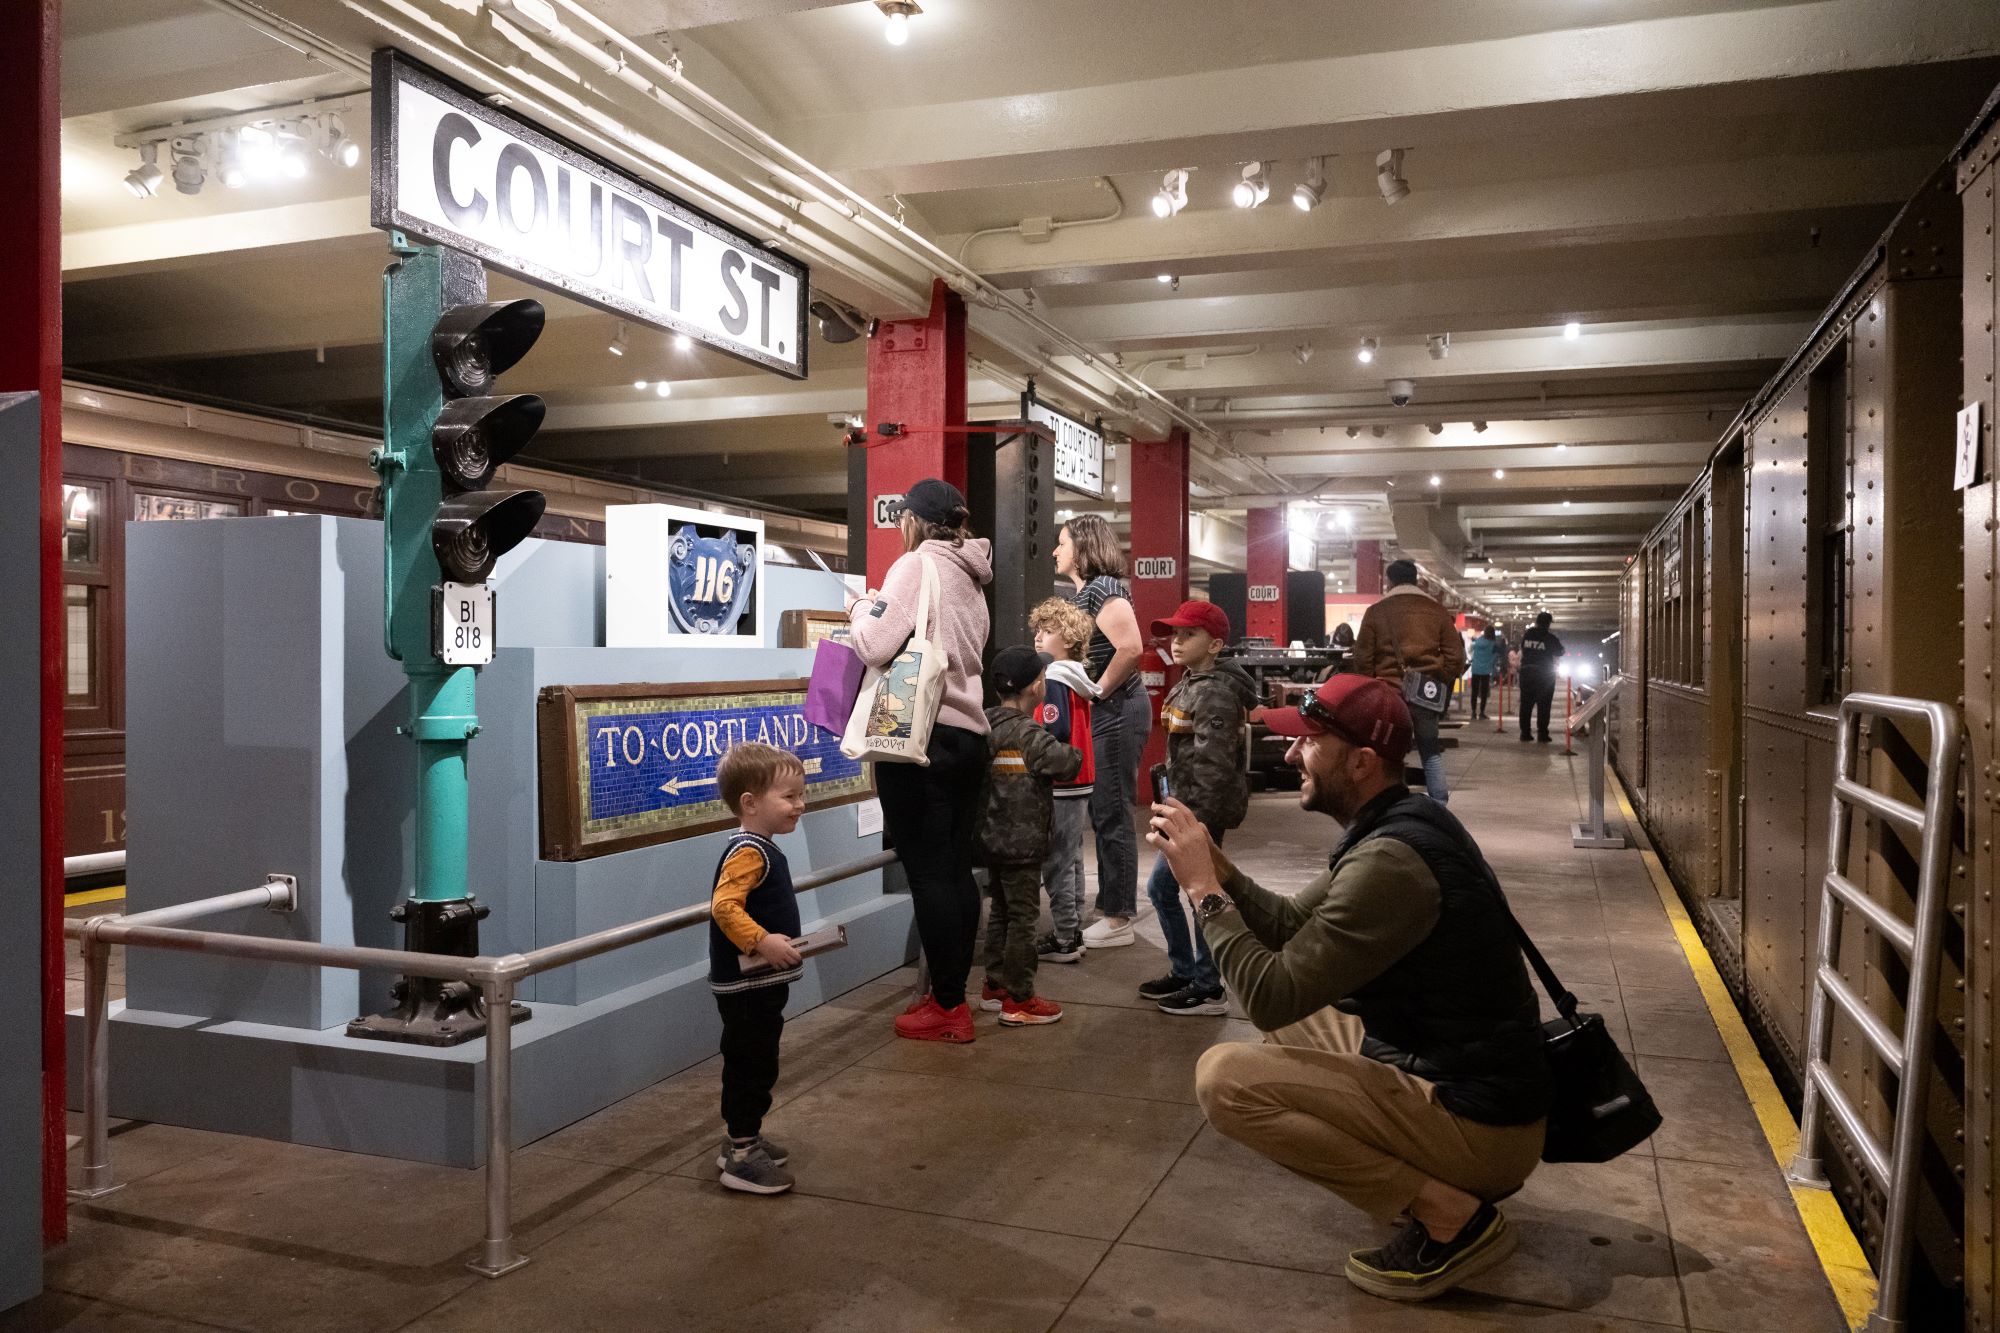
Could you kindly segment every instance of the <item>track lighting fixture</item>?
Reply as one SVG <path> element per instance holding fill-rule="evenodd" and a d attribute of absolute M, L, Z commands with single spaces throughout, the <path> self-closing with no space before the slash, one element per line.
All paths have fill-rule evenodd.
<path fill-rule="evenodd" d="M 133 196 L 142 199 L 152 197 L 157 194 L 163 175 L 157 164 L 157 144 L 145 144 L 139 149 L 141 161 L 139 166 L 126 174 L 123 184 Z"/>
<path fill-rule="evenodd" d="M 638 391 L 643 391 L 649 387 L 649 381 L 642 379 L 638 379 L 633 382 L 633 388 Z"/>
<path fill-rule="evenodd" d="M 1386 431 L 1383 425 L 1378 424 L 1371 427 L 1371 434 L 1373 438 L 1380 439 L 1385 437 Z"/>
<path fill-rule="evenodd" d="M 1175 280 L 1173 275 L 1169 273 L 1159 273 L 1156 277 L 1157 282 L 1163 285 L 1171 284 Z"/>
<path fill-rule="evenodd" d="M 1155 216 L 1165 219 L 1178 214 L 1187 204 L 1187 186 L 1189 174 L 1188 169 L 1174 169 L 1165 173 L 1162 180 L 1162 186 L 1150 202 Z"/>
<path fill-rule="evenodd" d="M 673 344 L 676 351 L 686 352 L 692 349 L 693 341 L 689 336 L 683 333 L 674 335 Z"/>
<path fill-rule="evenodd" d="M 625 322 L 619 319 L 616 324 L 614 335 L 608 344 L 607 351 L 612 355 L 618 357 L 624 357 L 628 350 L 628 345 Z"/>
<path fill-rule="evenodd" d="M 1431 360 L 1438 361 L 1445 360 L 1449 353 L 1450 339 L 1449 333 L 1427 334 L 1426 341 L 1426 349 Z"/>
<path fill-rule="evenodd" d="M 1488 423 L 1485 421 L 1475 421 L 1471 423 L 1474 433 L 1485 433 L 1488 429 Z"/>
<path fill-rule="evenodd" d="M 654 383 L 653 390 L 656 395 L 661 398 L 669 397 L 672 392 L 672 384 L 666 380 L 661 380 Z"/>
<path fill-rule="evenodd" d="M 1351 425 L 1346 428 L 1346 436 L 1351 439 L 1359 437 L 1360 429 L 1358 426 Z"/>
<path fill-rule="evenodd" d="M 1410 194 L 1410 186 L 1402 174 L 1404 149 L 1396 148 L 1383 150 L 1377 157 L 1377 178 L 1378 188 L 1385 202 L 1393 205 Z"/>
<path fill-rule="evenodd" d="M 1253 161 L 1244 165 L 1239 182 L 1232 189 L 1232 200 L 1237 207 L 1247 209 L 1259 206 L 1269 198 L 1270 188 L 1265 164 L 1261 161 Z"/>
<path fill-rule="evenodd" d="M 1308 342 L 1295 345 L 1293 349 L 1293 353 L 1296 359 L 1301 366 L 1308 364 L 1312 358 L 1315 350 L 1313 344 Z"/>
<path fill-rule="evenodd" d="M 911 0 L 876 0 L 877 9 L 885 16 L 885 38 L 890 45 L 903 46 L 908 40 L 908 19 L 922 13 L 920 5 Z"/>
<path fill-rule="evenodd" d="M 815 319 L 823 339 L 830 344 L 843 344 L 861 337 L 873 338 L 879 326 L 879 320 L 864 315 L 838 302 L 822 296 L 815 299 L 808 305 L 808 311 Z"/>
<path fill-rule="evenodd" d="M 1295 207 L 1302 212 L 1309 212 L 1321 202 L 1328 186 L 1323 174 L 1323 157 L 1308 158 L 1306 178 L 1294 186 L 1292 197 Z"/>
<path fill-rule="evenodd" d="M 1581 324 L 1576 321 L 1570 321 L 1565 324 L 1563 331 L 1564 339 L 1573 341 L 1579 339 L 1581 334 Z"/>
<path fill-rule="evenodd" d="M 199 150 L 199 140 L 178 139 L 173 141 L 172 175 L 177 191 L 185 195 L 197 195 L 206 181 L 207 166 Z"/>
<path fill-rule="evenodd" d="M 1427 423 L 1427 430 L 1434 436 L 1441 435 L 1443 430 L 1443 423 L 1439 422 Z"/>
<path fill-rule="evenodd" d="M 1433 488 L 1441 488 L 1442 480 L 1440 475 L 1433 473 L 1429 478 L 1429 485 Z"/>
<path fill-rule="evenodd" d="M 1357 360 L 1363 364 L 1368 364 L 1374 361 L 1379 342 L 1374 338 L 1362 338 L 1357 351 Z"/>
<path fill-rule="evenodd" d="M 1493 476 L 1495 480 L 1504 480 L 1505 476 L 1504 469 L 1495 468 L 1493 472 Z"/>

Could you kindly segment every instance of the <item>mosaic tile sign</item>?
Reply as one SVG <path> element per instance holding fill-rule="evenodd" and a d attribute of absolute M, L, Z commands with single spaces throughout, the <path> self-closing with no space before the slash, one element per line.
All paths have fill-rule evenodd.
<path fill-rule="evenodd" d="M 720 801 L 715 771 L 722 755 L 734 742 L 757 741 L 792 751 L 805 763 L 808 809 L 862 800 L 874 795 L 869 769 L 841 755 L 838 736 L 809 724 L 803 715 L 805 681 L 785 680 L 670 685 L 556 686 L 543 690 L 539 703 L 543 859 L 576 860 L 709 832 L 736 822 Z"/>

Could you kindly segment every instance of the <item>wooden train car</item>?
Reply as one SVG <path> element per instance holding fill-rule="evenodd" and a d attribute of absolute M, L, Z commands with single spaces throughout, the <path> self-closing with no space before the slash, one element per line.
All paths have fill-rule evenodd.
<path fill-rule="evenodd" d="M 1656 847 L 1795 1108 L 1800 1089 L 1828 839 L 1836 719 L 1842 697 L 1861 690 L 1955 703 L 1975 678 L 1990 689 L 1991 630 L 1975 640 L 1970 598 L 1983 596 L 1991 626 L 1993 505 L 1954 488 L 1953 417 L 1958 408 L 1962 286 L 1985 274 L 1989 321 L 1991 256 L 1964 263 L 1956 170 L 1948 164 L 1905 207 L 1803 344 L 1725 431 L 1699 479 L 1645 542 L 1624 576 L 1621 627 L 1624 694 L 1613 728 L 1614 762 Z M 1917 1231 L 1922 1258 L 1912 1327 L 1956 1326 L 1968 1251 L 1966 1090 L 1985 1084 L 1967 1069 L 1965 874 L 1954 874 Z M 1918 852 L 1914 835 L 1858 820 L 1849 856 L 1870 896 L 1906 919 L 1912 915 Z M 1858 1031 L 1837 1020 L 1829 1066 L 1872 1134 L 1885 1142 L 1897 1083 Z M 1838 967 L 1878 1014 L 1899 1029 L 1906 976 L 1900 955 L 1850 914 Z M 1864 737 L 1863 772 L 1873 787 L 1921 803 L 1926 738 L 1881 724 Z M 1836 1126 L 1828 1165 L 1843 1205 L 1871 1254 L 1879 1243 L 1882 1201 Z M 1977 559 L 1966 546 L 1961 623 L 1961 499 L 1966 531 L 1985 543 Z"/>
<path fill-rule="evenodd" d="M 83 384 L 67 384 L 64 391 L 63 572 L 66 623 L 65 856 L 88 877 L 89 858 L 124 850 L 124 530 L 127 522 L 310 513 L 365 517 L 372 511 L 376 480 L 366 462 L 373 438 Z M 637 482 L 628 483 L 511 464 L 500 472 L 502 483 L 543 490 L 549 507 L 535 534 L 549 539 L 602 543 L 604 506 L 660 500 L 701 507 L 711 500 Z M 846 564 L 846 529 L 837 523 L 738 505 L 729 507 L 764 517 L 773 560 L 798 563 L 811 551 L 837 570 Z"/>

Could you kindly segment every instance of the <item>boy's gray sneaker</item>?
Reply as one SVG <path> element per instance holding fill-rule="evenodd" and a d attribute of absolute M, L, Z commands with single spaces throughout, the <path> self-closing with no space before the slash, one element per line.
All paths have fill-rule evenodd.
<path fill-rule="evenodd" d="M 725 1155 L 719 1178 L 722 1186 L 727 1189 L 763 1195 L 779 1194 L 793 1189 L 794 1177 L 774 1162 L 762 1144 L 758 1143 L 746 1149 L 731 1148 Z"/>
<path fill-rule="evenodd" d="M 1038 960 L 1043 962 L 1074 963 L 1081 960 L 1087 951 L 1080 933 L 1066 940 L 1052 932 L 1041 936 L 1037 941 Z"/>
<path fill-rule="evenodd" d="M 755 1146 L 761 1147 L 770 1158 L 774 1165 L 783 1166 L 789 1162 L 789 1150 L 776 1142 L 760 1134 L 755 1141 Z M 718 1169 L 724 1169 L 732 1146 L 732 1140 L 725 1136 L 720 1146 L 715 1164 Z"/>

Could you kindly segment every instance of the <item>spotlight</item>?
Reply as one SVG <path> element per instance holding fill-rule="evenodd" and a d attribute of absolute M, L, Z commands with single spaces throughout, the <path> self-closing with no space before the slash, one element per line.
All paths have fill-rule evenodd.
<path fill-rule="evenodd" d="M 274 137 L 266 127 L 252 125 L 244 127 L 237 132 L 237 155 L 243 171 L 249 177 L 266 177 L 277 172 L 277 155 Z"/>
<path fill-rule="evenodd" d="M 1386 431 L 1383 425 L 1377 424 L 1371 427 L 1371 434 L 1373 438 L 1379 439 L 1384 438 Z"/>
<path fill-rule="evenodd" d="M 616 324 L 614 336 L 608 345 L 607 350 L 612 356 L 621 357 L 626 355 L 628 348 L 625 323 L 620 319 Z"/>
<path fill-rule="evenodd" d="M 306 138 L 297 124 L 287 124 L 279 128 L 273 139 L 275 150 L 277 167 L 281 174 L 290 179 L 303 179 L 307 173 L 308 167 Z"/>
<path fill-rule="evenodd" d="M 362 148 L 358 141 L 348 136 L 343 118 L 338 112 L 330 114 L 319 121 L 319 142 L 322 150 L 329 159 L 346 168 L 353 168 L 361 162 Z"/>
<path fill-rule="evenodd" d="M 1295 345 L 1293 349 L 1293 353 L 1296 359 L 1301 366 L 1308 364 L 1312 358 L 1315 350 L 1313 344 L 1308 342 Z"/>
<path fill-rule="evenodd" d="M 1430 434 L 1437 436 L 1442 434 L 1443 427 L 1443 423 L 1439 422 L 1427 423 L 1427 429 Z"/>
<path fill-rule="evenodd" d="M 693 346 L 693 340 L 687 335 L 683 333 L 674 335 L 673 344 L 676 351 L 685 352 L 691 350 Z"/>
<path fill-rule="evenodd" d="M 1156 276 L 1156 281 L 1163 285 L 1172 283 L 1175 280 L 1173 275 L 1169 273 L 1161 273 Z"/>
<path fill-rule="evenodd" d="M 1569 446 L 1565 443 L 1558 443 L 1555 447 L 1558 452 L 1566 451 Z"/>
<path fill-rule="evenodd" d="M 224 131 L 217 139 L 218 174 L 225 187 L 233 189 L 242 187 L 248 180 L 248 169 L 243 160 L 241 138 L 240 134 Z"/>
<path fill-rule="evenodd" d="M 1268 199 L 1270 191 L 1267 173 L 1263 161 L 1253 161 L 1244 165 L 1239 182 L 1233 187 L 1232 200 L 1237 207 L 1247 209 L 1261 205 Z"/>
<path fill-rule="evenodd" d="M 1346 434 L 1348 438 L 1353 439 L 1359 437 L 1360 429 L 1358 426 L 1351 425 L 1346 428 Z"/>
<path fill-rule="evenodd" d="M 653 390 L 657 397 L 664 398 L 671 396 L 672 386 L 670 382 L 665 380 L 661 380 L 654 383 Z"/>
<path fill-rule="evenodd" d="M 1581 332 L 1581 324 L 1575 320 L 1565 323 L 1563 330 L 1563 335 L 1566 340 L 1576 340 L 1580 338 Z"/>
<path fill-rule="evenodd" d="M 1357 360 L 1363 364 L 1368 364 L 1374 361 L 1379 342 L 1373 338 L 1363 338 L 1360 342 L 1357 352 Z"/>
<path fill-rule="evenodd" d="M 1568 499 L 1564 499 L 1561 503 L 1562 507 L 1567 508 L 1571 507 L 1572 502 Z"/>
<path fill-rule="evenodd" d="M 1189 173 L 1187 169 L 1173 169 L 1164 174 L 1160 191 L 1151 200 L 1152 210 L 1156 216 L 1164 219 L 1178 214 L 1187 205 L 1187 185 Z"/>
<path fill-rule="evenodd" d="M 649 381 L 642 379 L 638 379 L 633 382 L 633 388 L 638 391 L 643 391 L 649 387 Z"/>
<path fill-rule="evenodd" d="M 816 319 L 822 338 L 830 344 L 843 344 L 861 337 L 873 338 L 880 322 L 829 299 L 822 297 L 811 302 L 807 310 Z"/>
<path fill-rule="evenodd" d="M 1431 360 L 1438 361 L 1445 360 L 1449 353 L 1450 337 L 1448 333 L 1427 335 L 1426 340 L 1427 352 Z"/>
<path fill-rule="evenodd" d="M 1496 468 L 1493 472 L 1493 476 L 1495 480 L 1504 480 L 1505 474 L 1504 469 Z"/>
<path fill-rule="evenodd" d="M 1306 179 L 1295 185 L 1292 196 L 1295 207 L 1303 212 L 1309 212 L 1321 202 L 1326 192 L 1327 184 L 1323 175 L 1323 158 L 1315 157 L 1308 160 L 1308 173 Z"/>
<path fill-rule="evenodd" d="M 206 168 L 197 140 L 176 140 L 174 144 L 172 177 L 178 192 L 187 195 L 198 194 L 205 182 Z"/>
<path fill-rule="evenodd" d="M 163 175 L 157 164 L 157 144 L 146 144 L 139 149 L 141 164 L 125 175 L 123 184 L 134 197 L 143 199 L 153 197 L 157 194 Z"/>
<path fill-rule="evenodd" d="M 1392 205 L 1409 195 L 1410 186 L 1402 174 L 1403 149 L 1386 149 L 1377 156 L 1377 178 L 1378 188 L 1385 202 Z"/>
<path fill-rule="evenodd" d="M 1471 424 L 1475 433 L 1485 433 L 1488 429 L 1488 423 L 1485 421 L 1473 421 Z"/>
<path fill-rule="evenodd" d="M 889 44 L 896 46 L 904 45 L 908 38 L 908 18 L 922 13 L 920 5 L 911 0 L 876 0 L 877 7 L 886 18 L 885 37 Z"/>
<path fill-rule="evenodd" d="M 1434 488 L 1442 487 L 1441 475 L 1433 474 L 1429 478 L 1429 485 Z"/>

